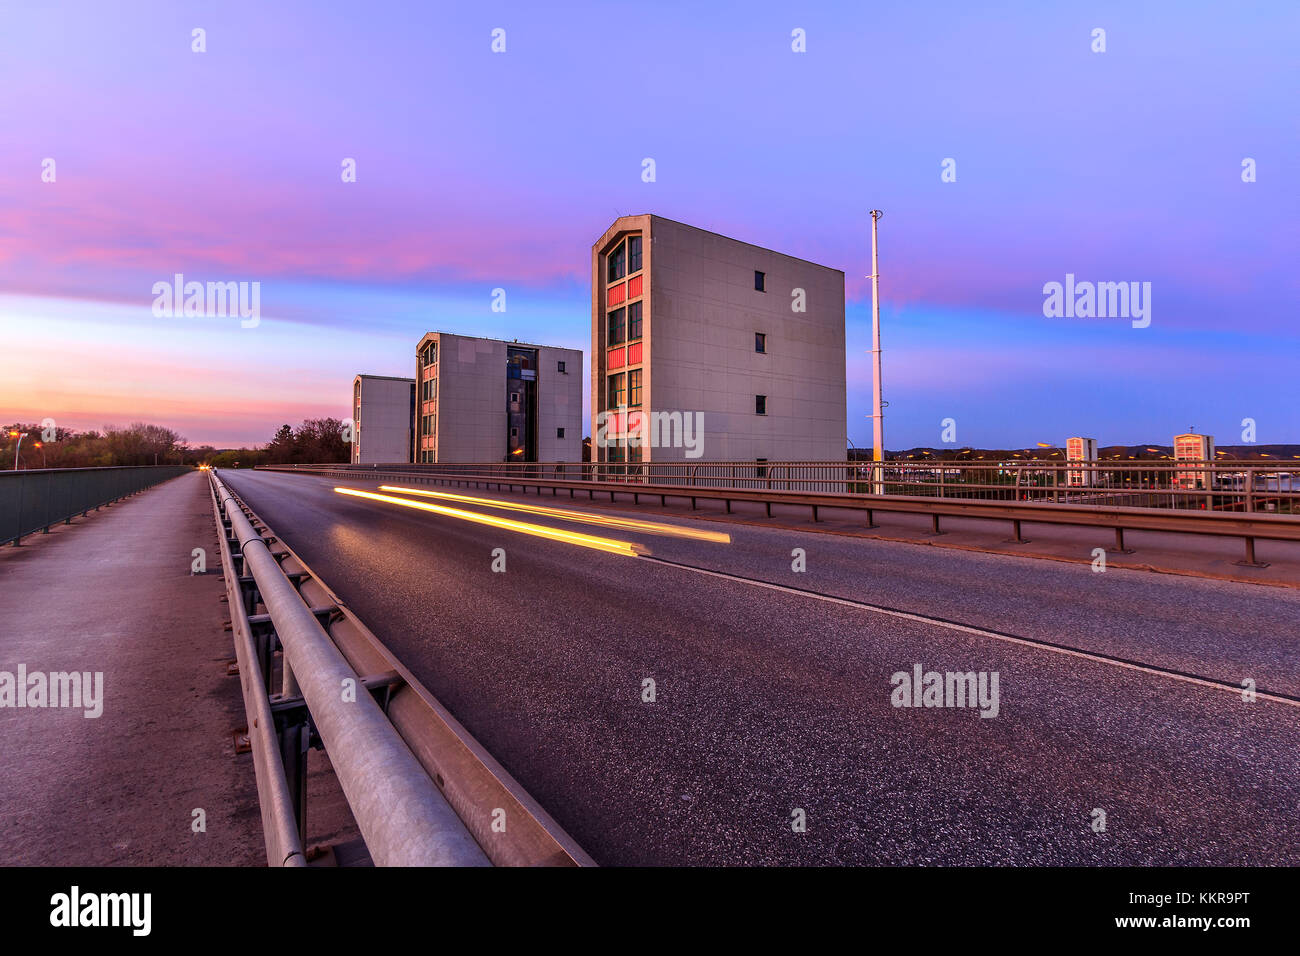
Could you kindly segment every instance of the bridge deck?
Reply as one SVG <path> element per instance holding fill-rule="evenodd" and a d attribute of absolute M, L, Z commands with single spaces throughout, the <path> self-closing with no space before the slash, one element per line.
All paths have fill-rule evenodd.
<path fill-rule="evenodd" d="M 234 754 L 233 730 L 245 723 L 238 680 L 227 675 L 226 662 L 235 656 L 222 624 L 227 618 L 214 525 L 204 477 L 197 472 L 179 477 L 97 513 L 0 551 L 0 673 L 102 672 L 102 715 L 88 718 L 84 709 L 0 707 L 0 806 L 6 809 L 0 833 L 0 859 L 9 865 L 262 865 L 265 860 L 251 756 Z M 191 576 L 191 550 L 206 549 L 208 574 Z M 206 833 L 192 831 L 194 809 L 206 811 Z"/>

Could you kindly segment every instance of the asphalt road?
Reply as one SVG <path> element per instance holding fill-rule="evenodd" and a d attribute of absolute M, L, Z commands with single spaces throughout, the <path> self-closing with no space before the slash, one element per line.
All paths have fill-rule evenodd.
<path fill-rule="evenodd" d="M 1246 699 L 1236 688 L 1249 678 L 1259 692 L 1300 699 L 1300 591 L 1162 575 L 800 532 L 663 518 L 650 510 L 434 487 L 445 491 L 731 532 L 731 543 L 700 542 L 592 526 L 455 502 L 450 506 L 642 544 L 652 557 L 612 554 L 333 492 L 335 484 L 372 490 L 379 484 L 296 475 L 225 471 L 223 476 L 601 864 L 1300 864 L 1300 707 L 1288 700 Z M 893 673 L 923 671 L 998 673 L 998 716 L 984 719 L 977 708 L 893 706 Z M 496 547 L 505 550 L 506 572 L 491 570 Z M 793 571 L 794 549 L 803 549 L 806 571 Z M 646 679 L 654 681 L 655 701 L 642 700 Z M 807 832 L 792 827 L 802 809 Z"/>

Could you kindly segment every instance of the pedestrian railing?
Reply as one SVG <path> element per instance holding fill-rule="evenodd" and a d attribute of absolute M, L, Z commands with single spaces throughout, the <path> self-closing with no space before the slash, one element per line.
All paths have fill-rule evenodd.
<path fill-rule="evenodd" d="M 942 518 L 974 518 L 1011 521 L 1014 544 L 1023 544 L 1022 527 L 1024 523 L 1108 528 L 1114 530 L 1117 552 L 1133 553 L 1125 542 L 1125 531 L 1152 531 L 1241 538 L 1246 548 L 1242 566 L 1262 568 L 1269 565 L 1256 559 L 1255 539 L 1300 543 L 1300 516 L 1254 512 L 1252 507 L 1220 509 L 1138 507 L 1095 498 L 1088 501 L 1042 499 L 1013 495 L 997 499 L 974 499 L 963 495 L 875 494 L 843 489 L 827 479 L 807 478 L 817 490 L 739 485 L 716 473 L 687 481 L 629 481 L 626 475 L 611 476 L 598 469 L 558 472 L 554 468 L 585 469 L 586 465 L 533 465 L 531 474 L 521 466 L 471 465 L 434 466 L 332 465 L 271 466 L 267 469 L 351 479 L 397 480 L 527 491 L 596 495 L 608 495 L 612 504 L 619 495 L 639 505 L 641 498 L 659 498 L 663 507 L 669 498 L 688 499 L 693 510 L 701 499 L 721 501 L 729 514 L 735 501 L 763 504 L 769 518 L 774 505 L 810 508 L 814 522 L 824 508 L 865 512 L 867 528 L 875 527 L 873 517 L 878 511 L 929 516 L 932 534 L 940 535 Z"/>
<path fill-rule="evenodd" d="M 0 544 L 20 544 L 22 537 L 38 532 L 47 532 L 59 522 L 70 523 L 73 517 L 110 505 L 128 496 L 193 469 L 187 466 L 157 466 L 50 469 L 7 471 L 0 472 Z"/>
<path fill-rule="evenodd" d="M 282 465 L 278 469 L 397 472 L 427 475 L 457 475 L 499 479 L 533 479 L 608 482 L 691 488 L 719 488 L 756 491 L 920 496 L 930 498 L 1206 511 L 1300 514 L 1300 464 L 1214 461 L 985 461 L 707 462 L 688 461 L 619 463 L 551 463 L 523 462 L 414 464 L 410 463 Z"/>

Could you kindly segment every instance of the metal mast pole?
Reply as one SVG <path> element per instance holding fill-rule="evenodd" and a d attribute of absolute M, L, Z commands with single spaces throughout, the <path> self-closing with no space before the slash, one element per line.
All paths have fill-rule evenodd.
<path fill-rule="evenodd" d="M 873 209 L 870 213 L 872 220 L 872 273 L 870 277 L 872 281 L 872 327 L 873 387 L 873 438 L 873 462 L 880 462 L 884 460 L 883 416 L 883 401 L 879 302 L 879 280 L 877 226 L 879 218 L 883 215 L 882 211 Z M 883 494 L 883 470 L 874 467 L 874 494 Z"/>

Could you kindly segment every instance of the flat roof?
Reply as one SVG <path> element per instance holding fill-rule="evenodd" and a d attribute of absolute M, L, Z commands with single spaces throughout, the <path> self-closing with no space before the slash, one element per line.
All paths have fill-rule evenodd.
<path fill-rule="evenodd" d="M 753 243 L 697 226 L 652 213 L 643 213 L 639 214 L 630 214 L 617 217 L 615 223 L 622 219 L 644 217 L 652 220 L 657 219 L 734 242 L 745 245 L 800 262 L 839 273 L 844 276 L 845 271 L 839 269 Z"/>
<path fill-rule="evenodd" d="M 584 351 L 580 348 L 526 342 L 515 339 L 510 340 L 460 333 L 434 330 L 425 333 L 420 340 L 422 342 L 432 335 L 444 335 L 467 339 L 472 339 L 490 342 L 502 343 L 508 346 L 519 346 L 527 348 L 548 348 L 579 352 Z"/>

